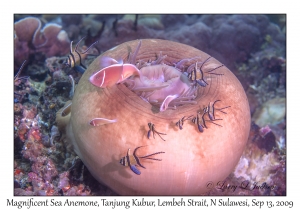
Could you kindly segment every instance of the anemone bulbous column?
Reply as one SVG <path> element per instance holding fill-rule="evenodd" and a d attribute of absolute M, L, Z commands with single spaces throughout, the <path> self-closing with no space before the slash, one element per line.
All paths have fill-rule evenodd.
<path fill-rule="evenodd" d="M 105 88 L 96 87 L 89 82 L 90 76 L 101 69 L 101 57 L 107 56 L 117 60 L 121 58 L 126 62 L 130 53 L 134 51 L 139 42 L 139 40 L 124 43 L 107 51 L 94 60 L 83 75 L 76 89 L 72 103 L 71 114 L 66 129 L 67 136 L 74 146 L 75 151 L 96 179 L 121 195 L 200 195 L 208 191 L 207 183 L 211 182 L 215 184 L 225 179 L 233 170 L 242 154 L 248 138 L 250 127 L 250 114 L 248 100 L 241 84 L 231 71 L 214 58 L 209 58 L 209 64 L 202 66 L 204 79 L 207 84 L 204 88 L 198 84 L 196 97 L 189 103 L 169 108 L 164 111 L 159 111 L 159 107 L 152 104 L 143 99 L 129 88 L 125 83 L 118 84 Z M 155 61 L 159 54 L 168 55 L 163 60 L 164 65 L 174 66 L 183 59 L 196 58 L 199 63 L 199 67 L 211 56 L 191 46 L 169 41 L 154 39 L 146 39 L 141 41 L 141 46 L 136 58 L 137 61 Z M 137 175 L 127 166 L 120 165 L 120 159 L 127 155 L 128 149 L 133 153 L 135 148 L 142 146 L 135 154 L 139 157 L 158 152 L 163 152 L 152 157 L 160 160 L 140 158 L 140 162 L 145 168 L 135 165 L 141 174 Z M 95 118 L 115 119 L 116 122 L 96 126 L 92 126 L 88 123 Z M 154 123 L 156 131 L 166 134 L 160 136 L 156 134 L 154 139 L 151 131 L 148 139 L 149 122 Z M 211 108 L 214 101 L 214 112 L 212 120 L 204 111 L 207 106 Z M 196 116 L 205 121 L 203 132 L 199 132 Z M 191 59 L 185 63 L 181 70 L 186 69 L 195 62 Z M 187 120 L 183 121 L 182 130 L 176 123 L 185 116 Z M 212 67 L 220 66 L 213 75 L 208 73 Z"/>

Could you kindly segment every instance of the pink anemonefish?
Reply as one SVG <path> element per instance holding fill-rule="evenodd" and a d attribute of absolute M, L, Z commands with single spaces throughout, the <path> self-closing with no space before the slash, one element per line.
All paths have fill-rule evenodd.
<path fill-rule="evenodd" d="M 129 77 L 133 75 L 137 75 L 140 76 L 140 72 L 135 65 L 131 64 L 124 64 L 122 60 L 118 61 L 112 58 L 108 57 L 102 57 L 102 65 L 105 66 L 105 67 L 92 75 L 89 79 L 90 82 L 94 85 L 98 87 L 104 88 L 109 87 L 121 82 Z"/>

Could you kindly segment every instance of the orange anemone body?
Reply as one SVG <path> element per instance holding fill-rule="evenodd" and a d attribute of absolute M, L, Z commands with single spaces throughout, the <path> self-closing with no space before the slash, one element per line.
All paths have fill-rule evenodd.
<path fill-rule="evenodd" d="M 248 138 L 250 127 L 250 114 L 248 100 L 241 84 L 231 71 L 214 58 L 210 58 L 210 62 L 202 66 L 203 80 L 208 84 L 204 87 L 198 85 L 194 97 L 190 97 L 185 104 L 179 99 L 172 105 L 161 111 L 154 99 L 151 103 L 134 91 L 134 87 L 127 88 L 131 85 L 124 82 L 104 88 L 97 87 L 90 83 L 89 78 L 101 67 L 101 57 L 105 56 L 115 59 L 122 58 L 126 62 L 130 53 L 135 50 L 140 41 L 136 40 L 124 43 L 104 53 L 94 60 L 83 75 L 76 89 L 71 110 L 68 103 L 68 113 L 63 109 L 57 113 L 57 122 L 73 146 L 75 151 L 96 179 L 121 195 L 198 195 L 205 194 L 211 187 L 208 183 L 216 183 L 223 180 L 233 171 L 241 156 Z M 176 67 L 176 63 L 184 59 L 190 59 L 182 63 L 182 69 L 186 69 L 195 62 L 193 58 L 197 58 L 197 68 L 211 56 L 190 46 L 170 41 L 154 39 L 141 40 L 141 45 L 136 56 L 136 62 L 143 61 L 156 60 L 159 54 L 166 55 L 163 60 L 163 64 L 157 64 Z M 132 150 L 143 145 L 136 153 L 137 157 L 146 156 L 150 154 L 157 153 L 149 158 L 139 158 L 140 163 L 146 168 L 135 165 L 141 175 L 136 174 L 128 167 L 120 164 L 120 160 L 127 154 L 128 149 Z M 116 122 L 104 123 L 98 126 L 92 126 L 91 120 L 96 118 L 113 119 Z M 216 74 L 204 73 L 217 67 Z M 185 78 L 181 79 L 185 84 L 190 85 Z M 183 93 L 177 93 L 180 97 L 184 98 Z M 149 123 L 156 125 L 150 129 Z M 150 158 L 160 159 L 158 161 Z M 210 111 L 214 107 L 214 112 Z"/>

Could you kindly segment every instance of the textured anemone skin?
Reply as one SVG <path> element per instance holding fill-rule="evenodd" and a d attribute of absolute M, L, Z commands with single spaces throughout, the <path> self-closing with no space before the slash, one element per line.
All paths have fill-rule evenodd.
<path fill-rule="evenodd" d="M 248 101 L 242 86 L 236 77 L 224 66 L 218 69 L 218 73 L 225 74 L 221 76 L 214 76 L 207 79 L 209 86 L 200 88 L 196 105 L 186 105 L 160 112 L 150 104 L 144 101 L 121 83 L 105 89 L 96 87 L 89 82 L 89 77 L 99 69 L 101 59 L 97 57 L 83 75 L 76 89 L 72 104 L 72 112 L 65 117 L 57 116 L 57 122 L 69 120 L 69 123 L 60 123 L 61 127 L 65 126 L 65 131 L 68 139 L 74 147 L 75 151 L 96 179 L 121 195 L 201 195 L 208 191 L 207 182 L 216 183 L 223 180 L 231 173 L 238 162 L 246 144 L 250 129 L 250 113 Z M 144 39 L 136 59 L 155 60 L 157 54 L 161 51 L 163 55 L 168 55 L 164 62 L 171 64 L 185 58 L 201 57 L 201 61 L 205 60 L 209 55 L 193 47 L 170 41 L 154 39 Z M 216 111 L 216 118 L 224 119 L 218 122 L 222 127 L 207 122 L 208 129 L 204 129 L 203 133 L 199 132 L 196 125 L 186 121 L 181 131 L 175 124 L 181 117 L 193 115 L 215 100 L 221 100 L 216 107 L 232 106 L 226 109 L 227 114 Z M 136 155 L 141 156 L 161 151 L 166 152 L 155 156 L 163 161 L 142 160 L 142 164 L 147 168 L 136 167 L 141 171 L 141 175 L 136 175 L 127 167 L 120 165 L 119 160 L 126 155 L 128 148 L 132 152 L 137 146 L 148 145 L 139 149 Z M 121 44 L 99 56 L 107 56 L 116 59 L 121 58 L 126 61 L 129 53 L 135 50 L 139 40 L 135 40 Z M 154 123 L 157 131 L 168 134 L 163 136 L 166 141 L 161 140 L 159 136 L 147 138 L 148 122 Z M 117 122 L 96 127 L 89 125 L 90 120 L 98 117 L 117 120 Z M 214 58 L 213 62 L 220 63 Z"/>

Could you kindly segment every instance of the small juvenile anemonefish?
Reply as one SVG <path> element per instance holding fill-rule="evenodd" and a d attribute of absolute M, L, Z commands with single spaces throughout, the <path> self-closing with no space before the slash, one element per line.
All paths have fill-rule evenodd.
<path fill-rule="evenodd" d="M 98 41 L 95 42 L 88 47 L 85 51 L 81 52 L 78 51 L 78 49 L 80 42 L 86 37 L 82 37 L 76 45 L 73 51 L 72 46 L 73 41 L 71 41 L 70 46 L 70 54 L 69 54 L 66 62 L 65 65 L 72 68 L 78 66 L 80 66 L 86 69 L 86 66 L 82 64 L 83 57 L 84 59 L 86 55 L 93 55 L 91 54 L 87 54 L 87 53 L 91 48 L 91 47 L 95 45 Z"/>
<path fill-rule="evenodd" d="M 206 129 L 207 127 L 205 122 L 204 115 L 206 114 L 205 110 L 201 117 L 200 118 L 200 113 L 197 113 L 197 116 L 192 119 L 191 121 L 195 124 L 197 125 L 199 132 L 203 132 L 205 127 Z"/>
<path fill-rule="evenodd" d="M 176 126 L 178 126 L 181 131 L 183 128 L 184 121 L 191 119 L 192 116 L 193 118 L 193 115 L 192 115 L 188 117 L 185 116 L 181 118 L 176 122 Z"/>
<path fill-rule="evenodd" d="M 155 128 L 154 124 L 150 122 L 151 123 L 148 123 L 149 130 L 147 134 L 147 138 L 150 139 L 150 135 L 152 131 L 153 138 L 155 139 L 155 134 L 158 134 L 161 139 L 165 141 L 165 139 L 164 139 L 159 135 L 167 135 L 164 133 L 162 133 L 155 130 Z"/>
<path fill-rule="evenodd" d="M 214 106 L 216 102 L 220 101 L 222 100 L 217 100 L 212 103 L 212 102 L 209 103 L 207 113 L 208 111 L 208 115 L 210 119 L 211 120 L 213 120 L 211 121 L 215 120 L 215 110 L 217 110 L 225 114 L 228 114 L 222 110 L 228 108 L 231 106 L 227 106 L 222 108 L 215 108 Z"/>
<path fill-rule="evenodd" d="M 151 156 L 158 154 L 164 153 L 166 152 L 158 152 L 143 156 L 138 157 L 136 154 L 137 150 L 142 147 L 146 147 L 145 146 L 141 146 L 136 148 L 135 149 L 132 155 L 130 153 L 130 148 L 129 150 L 128 148 L 127 155 L 121 158 L 119 162 L 120 162 L 121 165 L 125 166 L 129 166 L 130 168 L 135 174 L 140 175 L 141 173 L 137 168 L 136 166 L 138 165 L 139 166 L 146 169 L 140 162 L 140 159 L 149 159 L 159 161 L 163 160 L 162 159 L 152 158 Z"/>
<path fill-rule="evenodd" d="M 216 119 L 214 118 L 213 120 L 209 119 L 205 119 L 205 115 L 208 114 L 208 109 L 209 109 L 208 107 L 210 106 L 208 106 L 203 109 L 203 113 L 201 117 L 200 116 L 200 112 L 197 113 L 197 117 L 194 117 L 192 120 L 193 123 L 197 125 L 199 132 L 203 132 L 205 127 L 206 129 L 207 127 L 206 122 L 210 122 L 218 126 L 222 127 L 222 126 L 214 122 L 214 121 L 223 120 L 221 119 Z"/>
<path fill-rule="evenodd" d="M 117 121 L 116 119 L 112 120 L 111 120 L 104 118 L 95 118 L 91 120 L 90 119 L 89 124 L 93 126 L 98 126 L 108 124 L 117 122 Z"/>
<path fill-rule="evenodd" d="M 217 67 L 205 72 L 202 71 L 203 65 L 212 57 L 208 57 L 201 65 L 199 69 L 198 68 L 198 62 L 196 62 L 194 69 L 188 75 L 188 76 L 191 81 L 195 81 L 198 84 L 203 87 L 205 87 L 209 84 L 204 80 L 204 73 L 209 74 L 220 75 L 224 75 L 222 74 L 212 72 L 219 68 L 225 65 L 221 64 L 222 65 L 218 66 Z"/>

